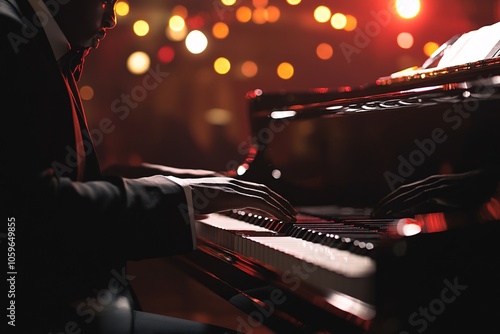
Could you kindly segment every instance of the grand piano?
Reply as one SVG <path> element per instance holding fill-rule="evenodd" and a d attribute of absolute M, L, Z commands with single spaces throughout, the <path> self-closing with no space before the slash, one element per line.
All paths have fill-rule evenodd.
<path fill-rule="evenodd" d="M 245 158 L 227 174 L 240 179 L 264 183 L 290 200 L 299 213 L 296 222 L 279 221 L 252 210 L 236 210 L 214 214 L 197 222 L 198 248 L 195 252 L 175 259 L 175 264 L 249 316 L 239 320 L 239 331 L 251 333 L 262 324 L 277 333 L 480 333 L 499 327 L 496 319 L 500 310 L 500 279 L 498 202 L 486 203 L 485 208 L 491 211 L 488 220 L 475 219 L 467 206 L 450 208 L 445 205 L 422 211 L 415 210 L 373 217 L 373 209 L 380 200 L 402 185 L 420 181 L 434 175 L 462 173 L 498 165 L 500 153 L 500 59 L 493 54 L 484 59 L 451 66 L 435 67 L 436 53 L 423 66 L 392 74 L 360 87 L 324 88 L 301 92 L 263 92 L 255 89 L 247 94 L 252 136 L 244 150 Z"/>

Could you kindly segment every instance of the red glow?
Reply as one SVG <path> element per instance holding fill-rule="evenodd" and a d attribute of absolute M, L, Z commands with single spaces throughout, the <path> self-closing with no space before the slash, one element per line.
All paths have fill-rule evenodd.
<path fill-rule="evenodd" d="M 202 28 L 205 24 L 205 20 L 201 15 L 197 15 L 186 19 L 186 24 L 190 29 L 194 30 L 198 30 Z"/>
<path fill-rule="evenodd" d="M 448 229 L 447 220 L 443 212 L 438 212 L 434 213 L 428 213 L 414 216 L 418 225 L 422 226 L 422 231 L 426 233 L 430 233 L 444 231 Z"/>
<path fill-rule="evenodd" d="M 327 88 L 313 88 L 312 91 L 314 92 L 324 94 L 322 93 L 326 93 L 330 90 Z"/>
<path fill-rule="evenodd" d="M 174 59 L 175 55 L 175 51 L 171 47 L 167 46 L 162 46 L 158 51 L 157 56 L 160 61 L 164 63 L 169 63 Z"/>

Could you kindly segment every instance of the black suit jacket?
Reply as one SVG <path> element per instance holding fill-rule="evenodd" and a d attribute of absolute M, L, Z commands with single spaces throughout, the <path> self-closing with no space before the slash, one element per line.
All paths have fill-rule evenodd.
<path fill-rule="evenodd" d="M 193 250 L 191 229 L 188 220 L 184 193 L 181 187 L 161 176 L 133 179 L 102 176 L 94 149 L 88 146 L 86 152 L 85 180 L 76 181 L 75 154 L 75 131 L 82 131 L 83 138 L 91 142 L 85 129 L 75 129 L 73 121 L 73 104 L 71 94 L 63 79 L 44 31 L 34 19 L 34 11 L 26 0 L 18 0 L 18 6 L 6 0 L 0 0 L 0 108 L 2 115 L 0 124 L 1 146 L 1 191 L 2 229 L 7 227 L 7 218 L 15 218 L 16 282 L 16 322 L 18 326 L 30 324 L 41 332 L 64 332 L 64 326 L 73 320 L 82 327 L 93 323 L 92 309 L 96 316 L 107 301 L 108 292 L 124 292 L 130 287 L 123 272 L 126 261 L 184 253 Z M 112 288 L 119 281 L 124 289 Z M 92 305 L 92 297 L 100 304 Z"/>

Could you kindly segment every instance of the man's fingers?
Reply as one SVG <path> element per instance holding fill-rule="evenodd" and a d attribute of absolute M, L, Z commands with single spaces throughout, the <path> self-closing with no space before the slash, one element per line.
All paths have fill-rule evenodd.
<path fill-rule="evenodd" d="M 222 178 L 218 178 L 203 182 L 193 182 L 191 186 L 198 201 L 195 201 L 195 211 L 198 213 L 207 213 L 221 211 L 231 209 L 237 209 L 250 208 L 269 213 L 272 216 L 285 221 L 295 220 L 296 213 L 292 206 L 285 199 L 266 187 L 255 183 L 236 181 L 234 179 Z M 200 206 L 196 207 L 197 202 L 203 203 L 203 207 Z M 208 194 L 203 198 L 199 198 L 204 194 Z"/>
<path fill-rule="evenodd" d="M 418 205 L 425 209 L 425 203 L 434 201 L 435 202 L 452 203 L 454 199 L 463 195 L 460 191 L 464 191 L 467 187 L 468 182 L 473 182 L 481 175 L 481 171 L 474 171 L 466 173 L 442 175 L 434 175 L 422 180 L 402 186 L 386 196 L 374 207 L 372 215 L 377 216 L 392 214 L 410 209 Z"/>
<path fill-rule="evenodd" d="M 277 202 L 281 206 L 286 209 L 287 212 L 291 215 L 296 215 L 297 213 L 294 207 L 284 198 L 280 195 L 264 185 L 234 179 L 232 182 L 241 186 L 246 189 L 256 189 L 256 190 L 266 194 L 271 197 L 273 201 Z"/>

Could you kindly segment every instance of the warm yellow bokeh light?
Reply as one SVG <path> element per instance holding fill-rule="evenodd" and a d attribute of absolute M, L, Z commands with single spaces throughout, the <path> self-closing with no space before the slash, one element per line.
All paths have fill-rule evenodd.
<path fill-rule="evenodd" d="M 277 73 L 280 78 L 286 80 L 290 79 L 294 74 L 294 68 L 291 64 L 287 62 L 280 63 L 277 69 Z"/>
<path fill-rule="evenodd" d="M 327 22 L 330 20 L 331 16 L 331 12 L 329 8 L 325 6 L 318 6 L 314 11 L 314 17 L 316 21 L 322 23 Z"/>
<path fill-rule="evenodd" d="M 93 88 L 87 85 L 80 87 L 80 94 L 82 99 L 87 101 L 92 99 L 94 95 L 94 91 Z"/>
<path fill-rule="evenodd" d="M 242 6 L 238 8 L 236 12 L 236 18 L 238 21 L 243 23 L 248 22 L 251 20 L 252 16 L 252 11 L 249 7 L 243 6 Z"/>
<path fill-rule="evenodd" d="M 413 17 L 417 16 L 420 11 L 421 6 L 420 1 L 421 0 L 396 0 L 395 5 L 397 13 L 402 17 L 406 19 L 415 18 Z"/>
<path fill-rule="evenodd" d="M 412 47 L 414 42 L 414 39 L 412 34 L 405 32 L 401 32 L 403 33 L 398 34 L 397 38 L 397 42 L 398 46 L 404 49 L 408 49 Z"/>
<path fill-rule="evenodd" d="M 301 0 L 286 0 L 287 3 L 291 5 L 297 5 L 301 3 Z"/>
<path fill-rule="evenodd" d="M 217 58 L 214 63 L 214 68 L 217 73 L 222 74 L 227 74 L 229 71 L 231 67 L 230 61 L 226 58 L 222 57 Z"/>
<path fill-rule="evenodd" d="M 213 36 L 219 39 L 223 39 L 227 37 L 229 33 L 229 28 L 227 24 L 223 22 L 216 22 L 212 28 L 212 32 Z"/>
<path fill-rule="evenodd" d="M 256 63 L 252 61 L 246 61 L 242 64 L 241 68 L 241 72 L 243 75 L 244 76 L 250 78 L 255 76 L 258 72 L 258 67 Z"/>
<path fill-rule="evenodd" d="M 356 29 L 357 25 L 357 20 L 354 16 L 347 14 L 346 17 L 346 24 L 344 28 L 345 31 L 352 31 Z"/>
<path fill-rule="evenodd" d="M 333 28 L 339 30 L 344 29 L 347 23 L 347 19 L 345 15 L 341 13 L 336 13 L 332 15 L 330 22 Z"/>
<path fill-rule="evenodd" d="M 125 16 L 129 13 L 130 9 L 129 5 L 127 2 L 123 1 L 120 1 L 116 3 L 115 8 L 116 15 L 121 16 Z"/>
<path fill-rule="evenodd" d="M 186 26 L 185 21 L 182 17 L 178 15 L 173 15 L 169 20 L 168 25 L 171 30 L 176 31 L 182 31 L 185 27 Z"/>
<path fill-rule="evenodd" d="M 231 6 L 235 4 L 236 2 L 236 0 L 221 0 L 222 4 L 226 5 L 227 6 Z"/>
<path fill-rule="evenodd" d="M 333 54 L 333 47 L 326 43 L 322 43 L 318 45 L 316 49 L 316 53 L 318 57 L 319 58 L 323 60 L 327 60 L 331 58 Z"/>
<path fill-rule="evenodd" d="M 168 38 L 173 41 L 181 41 L 186 38 L 187 34 L 187 29 L 185 26 L 182 30 L 178 31 L 173 30 L 169 27 L 167 26 L 165 33 Z"/>
<path fill-rule="evenodd" d="M 208 44 L 208 40 L 206 36 L 201 31 L 197 30 L 193 30 L 187 35 L 185 40 L 185 44 L 189 52 L 193 53 L 194 54 L 198 54 L 204 51 L 206 48 Z"/>
<path fill-rule="evenodd" d="M 148 71 L 148 70 L 150 66 L 150 58 L 145 52 L 139 51 L 133 53 L 128 57 L 127 62 L 127 68 L 131 73 L 136 74 L 142 74 Z"/>
<path fill-rule="evenodd" d="M 439 48 L 439 44 L 435 42 L 428 42 L 424 45 L 423 50 L 425 55 L 429 57 Z"/>
<path fill-rule="evenodd" d="M 149 31 L 149 25 L 146 21 L 142 20 L 139 20 L 134 23 L 133 28 L 134 33 L 138 36 L 146 36 Z"/>

